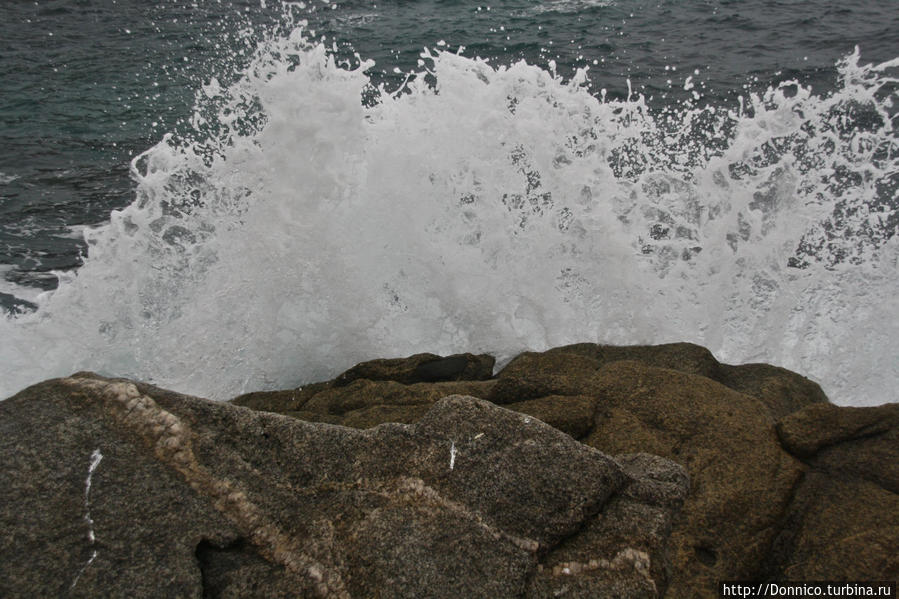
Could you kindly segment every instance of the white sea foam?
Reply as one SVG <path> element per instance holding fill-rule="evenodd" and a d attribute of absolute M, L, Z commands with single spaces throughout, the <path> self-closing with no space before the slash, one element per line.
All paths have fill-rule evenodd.
<path fill-rule="evenodd" d="M 548 2 L 542 2 L 536 5 L 520 11 L 520 14 L 531 16 L 551 12 L 566 14 L 573 13 L 579 13 L 593 9 L 615 5 L 612 0 L 553 0 Z"/>
<path fill-rule="evenodd" d="M 524 62 L 500 67 L 446 52 L 426 55 L 437 90 L 415 77 L 400 95 L 383 94 L 379 104 L 366 109 L 360 99 L 369 81 L 362 68 L 339 68 L 326 50 L 297 33 L 265 44 L 243 77 L 229 88 L 209 84 L 197 97 L 195 141 L 168 138 L 133 161 L 137 199 L 99 229 L 86 231 L 90 256 L 76 274 L 63 274 L 59 290 L 40 299 L 38 312 L 0 323 L 1 397 L 41 379 L 83 369 L 136 378 L 214 398 L 329 378 L 359 360 L 421 352 L 487 351 L 505 358 L 519 351 L 582 341 L 623 344 L 692 341 L 708 346 L 724 362 L 768 361 L 819 380 L 835 402 L 862 405 L 890 401 L 899 382 L 899 303 L 896 292 L 899 240 L 889 235 L 896 222 L 897 138 L 890 121 L 898 62 L 859 66 L 857 52 L 840 65 L 841 83 L 836 93 L 822 98 L 791 82 L 745 100 L 744 109 L 679 109 L 653 114 L 640 99 L 604 102 L 586 93 L 583 71 L 569 83 Z"/>
<path fill-rule="evenodd" d="M 86 231 L 90 227 L 87 225 L 71 225 L 65 228 L 67 229 L 58 232 L 55 236 L 59 238 L 68 239 L 75 239 L 80 240 L 85 238 Z"/>
<path fill-rule="evenodd" d="M 11 265 L 0 265 L 0 293 L 11 295 L 21 300 L 34 303 L 43 292 L 38 289 L 17 284 L 13 282 L 9 281 L 5 278 L 7 274 L 16 269 Z"/>

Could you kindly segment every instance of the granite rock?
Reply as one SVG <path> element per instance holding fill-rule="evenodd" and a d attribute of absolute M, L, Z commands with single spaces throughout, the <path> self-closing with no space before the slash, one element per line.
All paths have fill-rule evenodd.
<path fill-rule="evenodd" d="M 814 382 L 773 365 L 722 365 L 703 347 L 685 343 L 627 347 L 580 344 L 519 355 L 492 377 L 492 360 L 468 354 L 443 358 L 429 354 L 363 363 L 333 380 L 288 390 L 247 394 L 223 405 L 142 385 L 84 374 L 38 385 L 0 404 L 0 450 L 7 468 L 1 493 L 5 536 L 0 543 L 0 596 L 16 596 L 33 587 L 40 594 L 159 596 L 397 596 L 634 597 L 715 598 L 718 580 L 896 579 L 899 575 L 899 405 L 849 409 L 832 405 Z"/>
<path fill-rule="evenodd" d="M 782 579 L 800 571 L 795 563 L 819 564 L 819 571 L 832 561 L 814 540 L 815 533 L 846 545 L 851 540 L 813 526 L 817 518 L 799 518 L 801 511 L 817 509 L 823 519 L 842 512 L 849 521 L 834 519 L 835 527 L 857 531 L 868 543 L 866 557 L 859 542 L 854 545 L 855 559 L 841 553 L 844 564 L 869 563 L 891 568 L 891 503 L 889 478 L 899 462 L 896 449 L 884 443 L 859 454 L 860 445 L 892 429 L 892 407 L 862 412 L 832 406 L 817 384 L 798 374 L 767 364 L 730 365 L 719 363 L 707 349 L 686 343 L 646 346 L 616 347 L 585 343 L 518 355 L 491 379 L 453 384 L 477 384 L 464 391 L 544 421 L 582 442 L 612 455 L 653 454 L 683 464 L 693 484 L 677 519 L 652 526 L 655 505 L 629 503 L 625 495 L 611 499 L 606 510 L 642 515 L 641 535 L 630 533 L 630 548 L 650 556 L 655 586 L 639 587 L 648 595 L 665 592 L 670 597 L 716 597 L 719 579 Z M 444 383 L 367 387 L 357 380 L 358 398 L 335 399 L 335 389 L 308 403 L 302 417 L 365 427 L 392 419 L 414 423 L 434 400 L 429 391 Z M 598 520 L 590 520 L 577 537 L 548 553 L 533 588 L 549 594 L 570 593 L 589 595 L 591 565 L 612 563 L 616 556 L 606 551 L 597 557 L 606 537 L 623 537 Z M 833 505 L 816 507 L 811 500 L 825 495 L 821 481 L 836 479 L 822 473 L 820 451 L 836 456 L 834 444 L 850 449 L 840 460 L 842 471 L 864 473 L 855 490 L 871 509 L 851 503 L 851 493 L 836 493 Z M 650 551 L 636 541 L 654 530 L 658 538 L 670 534 L 670 540 Z M 880 534 L 867 523 L 879 518 L 888 525 Z M 603 592 L 615 595 L 615 581 L 607 576 Z M 615 562 L 635 564 L 634 553 Z M 868 572 L 864 568 L 844 567 L 845 572 Z M 403 394 L 417 398 L 400 406 Z M 669 564 L 670 571 L 659 571 L 658 564 Z M 831 456 L 830 473 L 837 467 Z"/>
<path fill-rule="evenodd" d="M 606 539 L 584 577 L 587 598 L 603 588 L 633 588 L 620 597 L 646 596 L 640 589 L 664 588 L 666 528 L 687 488 L 686 474 L 673 462 L 611 458 L 536 419 L 476 398 L 454 395 L 433 402 L 415 425 L 385 424 L 360 431 L 186 396 L 142 384 L 84 374 L 35 385 L 0 404 L 0 454 L 4 461 L 4 483 L 0 488 L 0 596 L 167 597 L 498 597 L 543 596 L 541 584 L 554 582 L 550 560 L 558 547 L 574 542 L 593 521 L 642 533 L 630 539 Z M 620 504 L 651 507 L 656 511 L 622 510 Z"/>
<path fill-rule="evenodd" d="M 769 558 L 769 577 L 784 579 L 899 580 L 899 404 L 857 408 L 816 404 L 787 416 L 777 424 L 777 431 L 785 448 L 804 461 L 808 469 L 785 516 Z"/>

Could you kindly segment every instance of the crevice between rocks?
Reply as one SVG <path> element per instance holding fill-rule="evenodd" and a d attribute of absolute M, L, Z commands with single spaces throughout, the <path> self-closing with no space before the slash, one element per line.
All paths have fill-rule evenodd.
<path fill-rule="evenodd" d="M 198 543 L 194 553 L 201 576 L 202 594 L 203 599 L 217 599 L 224 594 L 226 585 L 222 580 L 224 572 L 232 570 L 234 568 L 225 566 L 222 559 L 223 555 L 243 552 L 246 547 L 246 540 L 240 537 L 230 542 L 219 544 L 205 538 Z"/>
<path fill-rule="evenodd" d="M 755 579 L 765 581 L 776 579 L 779 575 L 786 557 L 792 553 L 795 543 L 795 538 L 802 526 L 805 516 L 805 509 L 795 509 L 799 491 L 806 481 L 808 470 L 802 470 L 790 490 L 782 511 L 775 520 L 772 526 L 777 532 L 768 547 L 765 559 L 760 566 Z"/>

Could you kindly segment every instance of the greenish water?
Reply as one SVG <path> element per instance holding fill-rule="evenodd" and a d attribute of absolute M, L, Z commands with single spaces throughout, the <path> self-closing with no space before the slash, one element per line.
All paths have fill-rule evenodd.
<path fill-rule="evenodd" d="M 767 360 L 810 373 L 853 403 L 876 402 L 899 374 L 893 355 L 896 235 L 899 230 L 896 113 L 899 14 L 894 1 L 656 0 L 297 2 L 250 1 L 18 0 L 0 4 L 0 304 L 12 317 L 3 321 L 0 355 L 10 377 L 7 391 L 36 378 L 87 368 L 175 384 L 214 395 L 323 378 L 355 359 L 420 351 L 483 350 L 501 354 L 568 341 L 651 342 L 687 339 L 705 343 L 726 360 Z M 303 43 L 289 36 L 301 26 Z"/>

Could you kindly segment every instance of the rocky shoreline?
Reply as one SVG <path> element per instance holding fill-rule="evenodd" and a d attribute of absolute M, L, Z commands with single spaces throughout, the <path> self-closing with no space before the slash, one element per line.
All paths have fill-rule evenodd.
<path fill-rule="evenodd" d="M 38 384 L 0 403 L 0 445 L 5 481 L 0 487 L 0 596 L 257 597 L 717 597 L 719 580 L 896 580 L 899 576 L 899 403 L 869 408 L 835 407 L 808 378 L 770 365 L 722 365 L 705 349 L 691 344 L 627 347 L 580 344 L 518 356 L 494 376 L 492 356 L 466 354 L 444 357 L 428 354 L 362 363 L 332 380 L 290 390 L 246 394 L 228 403 L 211 402 L 143 384 L 83 373 Z"/>

